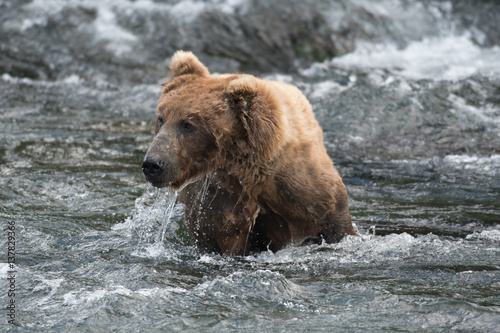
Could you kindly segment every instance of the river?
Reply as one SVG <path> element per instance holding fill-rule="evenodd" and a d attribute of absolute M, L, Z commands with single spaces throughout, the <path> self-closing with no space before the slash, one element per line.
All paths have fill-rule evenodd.
<path fill-rule="evenodd" d="M 0 276 L 0 332 L 264 332 L 500 332 L 500 25 L 500 5 L 497 1 L 361 0 L 260 2 L 239 0 L 131 1 L 0 0 L 0 221 L 2 225 Z M 213 73 L 245 72 L 297 85 L 309 99 L 325 133 L 325 144 L 346 186 L 352 218 L 359 234 L 336 244 L 311 245 L 230 258 L 198 251 L 183 225 L 182 208 L 173 204 L 174 193 L 146 185 L 140 165 L 152 137 L 154 112 L 171 54 L 181 48 L 193 50 Z"/>

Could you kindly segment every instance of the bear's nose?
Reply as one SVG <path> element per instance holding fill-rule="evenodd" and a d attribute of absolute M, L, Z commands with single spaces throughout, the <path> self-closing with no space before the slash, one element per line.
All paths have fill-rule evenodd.
<path fill-rule="evenodd" d="M 148 181 L 152 181 L 160 176 L 165 171 L 166 163 L 163 161 L 156 158 L 147 155 L 142 164 L 142 169 L 145 176 Z"/>

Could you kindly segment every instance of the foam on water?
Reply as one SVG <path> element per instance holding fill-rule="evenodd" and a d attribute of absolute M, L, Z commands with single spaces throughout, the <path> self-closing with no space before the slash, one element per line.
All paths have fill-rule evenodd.
<path fill-rule="evenodd" d="M 61 278 L 51 279 L 39 278 L 38 283 L 33 289 L 33 292 L 36 293 L 42 292 L 46 295 L 36 300 L 36 305 L 39 306 L 50 305 L 52 302 L 54 296 L 58 291 L 62 284 L 65 280 Z"/>
<path fill-rule="evenodd" d="M 322 71 L 325 66 L 331 65 L 345 69 L 354 68 L 366 70 L 378 70 L 383 69 L 410 79 L 458 80 L 477 74 L 498 77 L 500 73 L 500 66 L 497 61 L 500 57 L 500 47 L 482 48 L 473 43 L 469 34 L 465 34 L 458 36 L 453 35 L 424 38 L 420 41 L 410 42 L 408 46 L 402 49 L 391 43 L 372 43 L 368 42 L 360 43 L 355 51 L 344 56 L 335 58 L 329 63 L 316 64 L 301 73 L 310 76 Z"/>
<path fill-rule="evenodd" d="M 1 264 L 0 262 L 0 278 L 1 280 L 5 280 L 8 276 L 8 271 L 11 270 L 10 265 L 7 263 L 2 262 Z"/>
<path fill-rule="evenodd" d="M 466 155 L 447 155 L 442 158 L 436 157 L 417 160 L 392 160 L 397 165 L 421 167 L 430 167 L 438 169 L 445 174 L 454 173 L 459 174 L 463 172 L 466 172 L 472 175 L 492 177 L 496 178 L 496 177 L 500 176 L 500 155 L 492 155 L 487 157 Z"/>
<path fill-rule="evenodd" d="M 464 155 L 448 155 L 443 158 L 443 164 L 456 169 L 488 175 L 494 177 L 500 176 L 500 155 L 494 155 L 487 157 L 483 157 Z"/>
<path fill-rule="evenodd" d="M 482 106 L 472 105 L 465 100 L 464 97 L 458 96 L 455 94 L 451 94 L 448 99 L 451 101 L 453 107 L 450 108 L 450 112 L 455 113 L 462 114 L 467 116 L 469 115 L 476 119 L 476 120 L 493 126 L 500 127 L 500 108 L 496 105 L 492 103 L 486 103 Z M 498 65 L 499 72 L 500 74 L 500 65 Z M 500 136 L 500 131 L 497 135 Z"/>
<path fill-rule="evenodd" d="M 499 229 L 489 230 L 484 230 L 478 233 L 477 232 L 467 236 L 466 239 L 471 240 L 490 240 L 500 242 L 500 227 Z M 498 249 L 496 249 L 496 252 L 498 252 Z"/>
<path fill-rule="evenodd" d="M 143 297 L 147 298 L 156 297 L 160 295 L 163 297 L 167 297 L 172 293 L 184 293 L 187 291 L 182 288 L 172 288 L 168 287 L 160 288 L 144 288 L 136 290 L 132 290 L 122 285 L 113 285 L 105 289 L 101 289 L 90 291 L 82 289 L 75 291 L 71 291 L 63 295 L 63 304 L 69 306 L 79 306 L 83 305 L 88 306 L 95 306 L 95 303 L 101 300 L 108 298 L 113 295 L 119 295 L 134 298 Z"/>
<path fill-rule="evenodd" d="M 265 269 L 257 269 L 251 272 L 238 270 L 226 276 L 214 278 L 200 284 L 194 289 L 194 292 L 203 295 L 207 293 L 221 293 L 231 297 L 239 296 L 250 297 L 261 297 L 265 298 L 271 295 L 272 299 L 277 296 L 282 297 L 294 297 L 300 293 L 301 288 L 297 285 L 289 280 L 282 274 L 278 272 Z"/>
<path fill-rule="evenodd" d="M 113 13 L 111 9 L 101 5 L 99 8 L 98 16 L 94 23 L 96 31 L 95 35 L 97 39 L 107 41 L 107 50 L 114 53 L 118 57 L 123 55 L 132 51 L 134 46 L 137 44 L 137 38 L 136 36 L 120 27 L 116 22 L 115 14 Z"/>

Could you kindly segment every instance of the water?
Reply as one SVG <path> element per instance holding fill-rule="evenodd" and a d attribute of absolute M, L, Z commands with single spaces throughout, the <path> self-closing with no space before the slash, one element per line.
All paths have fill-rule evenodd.
<path fill-rule="evenodd" d="M 9 222 L 16 224 L 15 281 L 16 326 L 8 323 L 7 309 L 0 313 L 0 331 L 46 331 L 65 332 L 140 331 L 232 332 L 237 330 L 265 332 L 318 331 L 500 332 L 500 62 L 498 19 L 500 8 L 496 2 L 370 1 L 318 1 L 292 2 L 286 15 L 274 6 L 237 1 L 156 1 L 65 2 L 51 0 L 27 2 L 0 1 L 0 188 L 0 220 L 3 232 L 0 271 L 0 301 L 5 308 L 12 297 L 8 296 L 7 234 Z M 314 245 L 233 258 L 199 252 L 182 223 L 182 207 L 172 205 L 176 193 L 149 187 L 144 180 L 139 166 L 152 138 L 153 115 L 170 51 L 180 47 L 194 49 L 213 71 L 245 70 L 297 85 L 309 98 L 325 132 L 325 144 L 346 184 L 352 216 L 359 234 L 336 244 Z M 317 34 L 299 36 L 292 55 L 287 44 L 277 42 L 286 30 L 298 31 L 294 19 L 308 26 L 317 17 Z M 252 38 L 226 47 L 235 41 L 219 37 L 238 26 L 272 32 L 267 39 Z M 330 33 L 335 36 L 335 48 L 326 42 L 304 46 L 305 40 L 319 40 Z M 338 57 L 321 62 L 310 54 L 326 54 L 331 48 Z M 289 25 L 273 26 L 273 19 L 285 15 Z M 296 69 L 273 66 L 277 58 Z M 260 43 L 259 55 L 246 53 Z M 218 31 L 212 21 L 226 22 Z M 264 13 L 255 20 L 254 11 Z M 302 13 L 303 21 L 293 15 Z"/>

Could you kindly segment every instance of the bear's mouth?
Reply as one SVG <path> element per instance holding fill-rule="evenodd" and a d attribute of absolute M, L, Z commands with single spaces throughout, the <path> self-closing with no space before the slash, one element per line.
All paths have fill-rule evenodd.
<path fill-rule="evenodd" d="M 175 186 L 172 181 L 167 180 L 162 177 L 156 177 L 148 175 L 145 175 L 145 177 L 146 181 L 154 187 L 159 188 L 171 187 L 175 187 Z"/>
<path fill-rule="evenodd" d="M 169 184 L 164 182 L 148 181 L 151 185 L 157 188 L 161 188 L 168 187 L 171 185 Z"/>

